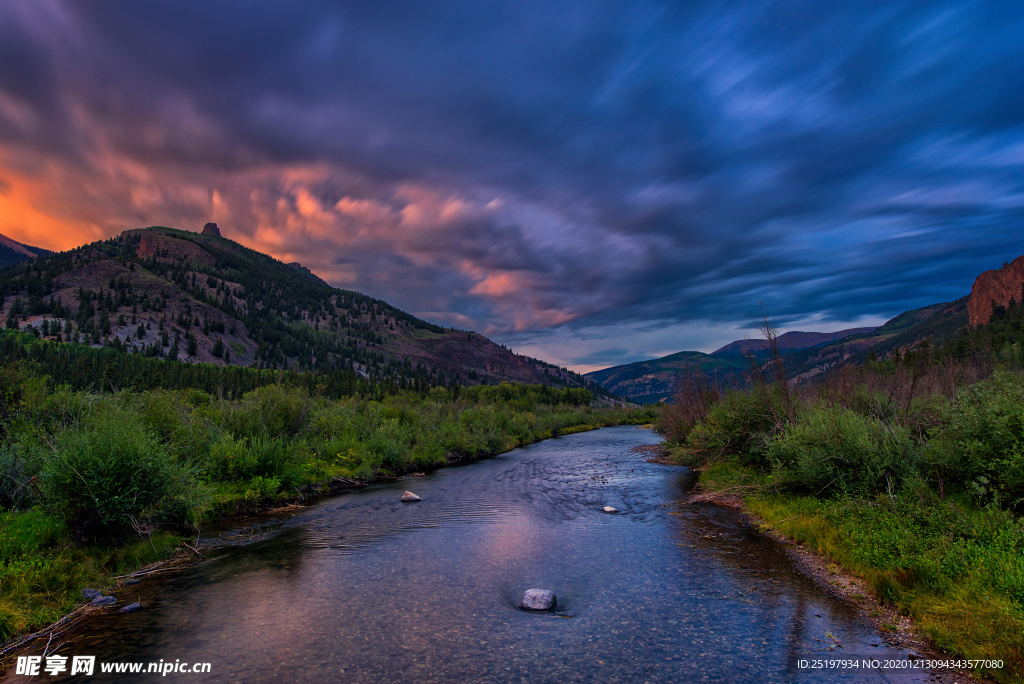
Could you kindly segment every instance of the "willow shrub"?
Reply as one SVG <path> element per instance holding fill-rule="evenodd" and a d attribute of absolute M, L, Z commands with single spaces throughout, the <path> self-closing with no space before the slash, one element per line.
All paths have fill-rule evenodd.
<path fill-rule="evenodd" d="M 192 513 L 205 505 L 206 491 L 199 481 L 195 470 L 178 462 L 157 435 L 135 416 L 119 411 L 104 411 L 90 418 L 87 424 L 77 429 L 67 429 L 57 435 L 54 449 L 41 455 L 39 481 L 43 505 L 80 538 L 98 538 L 119 537 L 152 525 L 168 524 L 179 525 L 187 523 Z"/>
<path fill-rule="evenodd" d="M 724 457 L 736 456 L 746 464 L 765 471 L 769 466 L 766 448 L 776 424 L 769 408 L 765 406 L 763 399 L 751 393 L 735 392 L 724 395 L 720 402 L 711 407 L 703 420 L 692 428 L 687 436 L 685 446 L 692 456 L 692 465 L 702 465 Z"/>
<path fill-rule="evenodd" d="M 924 461 L 925 472 L 945 490 L 961 490 L 985 500 L 997 500 L 1003 505 L 1019 508 L 1024 501 L 1024 378 L 1019 372 L 999 371 L 987 380 L 961 390 L 949 420 L 931 439 L 925 452 Z"/>
<path fill-rule="evenodd" d="M 768 458 L 781 473 L 784 483 L 809 493 L 827 496 L 841 494 L 860 496 L 895 490 L 916 476 L 918 463 L 918 449 L 908 428 L 865 416 L 842 407 L 817 405 L 806 409 L 798 422 L 788 426 L 780 436 L 770 442 L 767 451 Z"/>

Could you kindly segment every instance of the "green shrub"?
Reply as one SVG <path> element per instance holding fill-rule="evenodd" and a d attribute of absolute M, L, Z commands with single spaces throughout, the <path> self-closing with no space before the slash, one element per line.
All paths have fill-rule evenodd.
<path fill-rule="evenodd" d="M 243 397 L 242 401 L 232 405 L 224 411 L 224 426 L 238 438 L 264 436 L 294 436 L 308 428 L 312 417 L 313 400 L 302 390 L 273 385 L 268 385 L 248 393 Z"/>
<path fill-rule="evenodd" d="M 865 495 L 897 488 L 914 477 L 917 465 L 917 449 L 907 428 L 888 424 L 840 407 L 815 406 L 805 412 L 797 424 L 788 426 L 784 433 L 770 443 L 767 454 L 775 467 L 782 471 L 783 482 L 814 494 L 830 495 L 834 494 Z"/>
<path fill-rule="evenodd" d="M 925 451 L 924 464 L 927 474 L 946 491 L 964 491 L 985 500 L 997 499 L 1005 505 L 1019 507 L 1024 500 L 1024 378 L 1017 372 L 999 371 L 988 380 L 961 390 L 948 423 L 934 435 Z"/>
<path fill-rule="evenodd" d="M 46 507 L 53 514 L 61 518 L 76 535 L 87 538 L 109 535 L 120 536 L 142 526 L 154 524 L 184 524 L 190 515 L 204 503 L 206 493 L 193 472 L 174 459 L 152 431 L 146 428 L 137 417 L 118 412 L 107 412 L 93 418 L 90 424 L 78 430 L 67 430 L 57 436 L 56 447 L 42 465 L 39 480 Z"/>
<path fill-rule="evenodd" d="M 724 396 L 721 401 L 710 408 L 705 419 L 690 430 L 685 445 L 691 454 L 694 464 L 698 465 L 729 456 L 739 456 L 741 461 L 764 471 L 768 466 L 766 447 L 775 425 L 773 417 L 769 409 L 763 405 L 762 399 L 751 393 L 735 392 Z"/>
<path fill-rule="evenodd" d="M 389 419 L 382 422 L 366 441 L 363 448 L 373 458 L 380 468 L 392 474 L 399 474 L 406 470 L 409 447 L 408 440 L 399 422 L 394 419 Z"/>

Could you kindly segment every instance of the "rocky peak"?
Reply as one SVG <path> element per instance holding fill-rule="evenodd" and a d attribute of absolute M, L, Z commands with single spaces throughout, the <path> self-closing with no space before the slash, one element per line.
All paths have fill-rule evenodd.
<path fill-rule="evenodd" d="M 1022 297 L 1022 286 L 1024 286 L 1024 255 L 996 270 L 985 271 L 977 277 L 972 287 L 968 305 L 969 322 L 972 327 L 987 324 L 991 318 L 993 301 L 997 305 L 1008 306 L 1012 297 L 1020 304 Z"/>
<path fill-rule="evenodd" d="M 202 234 L 217 237 L 222 237 L 217 224 L 212 222 L 207 222 L 204 226 L 202 230 Z"/>

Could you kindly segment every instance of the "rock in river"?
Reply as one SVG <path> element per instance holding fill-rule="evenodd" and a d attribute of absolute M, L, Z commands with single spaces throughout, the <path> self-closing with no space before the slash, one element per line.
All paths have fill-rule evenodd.
<path fill-rule="evenodd" d="M 141 608 L 141 603 L 137 602 L 135 603 L 129 604 L 119 609 L 118 613 L 128 613 L 133 612 Z"/>
<path fill-rule="evenodd" d="M 557 599 L 554 591 L 543 589 L 528 589 L 524 594 L 518 608 L 530 610 L 547 611 L 551 610 L 555 607 Z"/>
<path fill-rule="evenodd" d="M 611 506 L 606 505 L 602 509 L 603 512 L 610 513 L 617 513 L 618 511 L 617 509 Z"/>
<path fill-rule="evenodd" d="M 107 606 L 114 605 L 117 601 L 116 597 L 110 596 L 102 596 L 92 600 L 89 605 L 96 606 Z"/>
<path fill-rule="evenodd" d="M 405 491 L 401 498 L 401 501 L 406 502 L 416 502 L 421 501 L 421 497 L 409 491 Z"/>
<path fill-rule="evenodd" d="M 99 598 L 103 595 L 101 591 L 94 589 L 90 588 L 86 588 L 82 590 L 82 596 L 87 599 L 92 600 Z"/>

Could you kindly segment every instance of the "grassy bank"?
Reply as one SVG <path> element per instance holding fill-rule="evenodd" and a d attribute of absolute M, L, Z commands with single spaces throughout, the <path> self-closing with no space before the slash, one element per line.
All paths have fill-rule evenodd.
<path fill-rule="evenodd" d="M 778 490 L 767 476 L 733 460 L 716 462 L 701 473 L 700 486 L 704 491 L 743 491 L 744 508 L 769 527 L 866 580 L 874 589 L 880 601 L 913 618 L 921 632 L 946 651 L 968 659 L 1003 659 L 1006 668 L 988 673 L 1000 681 L 1021 682 L 1024 665 L 1024 527 L 1018 517 L 997 508 L 976 506 L 968 500 L 940 499 L 926 489 L 903 492 L 890 498 L 887 494 L 868 500 L 808 496 Z"/>
<path fill-rule="evenodd" d="M 485 457 L 545 438 L 608 425 L 651 422 L 652 410 L 592 409 L 587 391 L 513 385 L 465 387 L 454 393 L 442 388 L 387 397 L 380 401 L 356 397 L 328 401 L 298 388 L 264 386 L 233 401 L 219 400 L 199 390 L 129 392 L 101 395 L 47 388 L 46 382 L 9 368 L 0 372 L 3 442 L 0 461 L 0 640 L 43 626 L 75 605 L 84 586 L 106 586 L 113 577 L 166 555 L 204 522 L 219 517 L 249 513 L 280 502 L 327 492 L 339 483 L 357 483 L 441 467 L 449 463 Z"/>
<path fill-rule="evenodd" d="M 672 451 L 676 461 L 701 468 L 700 488 L 742 499 L 747 510 L 769 526 L 866 580 L 881 601 L 912 617 L 925 635 L 953 655 L 973 659 L 1002 659 L 1006 667 L 989 673 L 1001 681 L 1024 682 L 1024 496 L 1024 373 L 1014 360 L 1000 367 L 964 366 L 928 357 L 927 349 L 843 371 L 819 386 L 804 388 L 756 379 L 748 392 L 721 392 L 704 378 L 689 378 L 659 426 L 675 445 Z"/>

